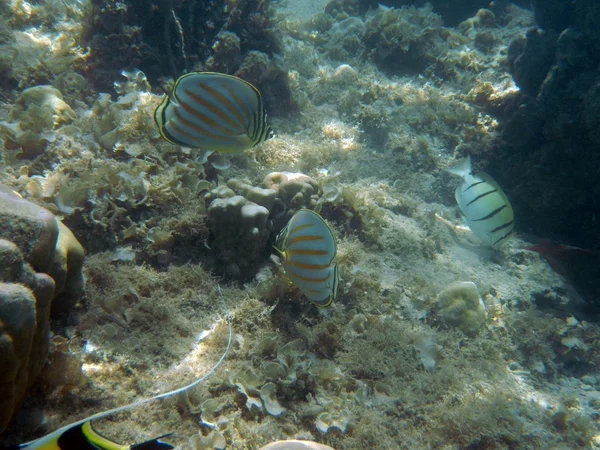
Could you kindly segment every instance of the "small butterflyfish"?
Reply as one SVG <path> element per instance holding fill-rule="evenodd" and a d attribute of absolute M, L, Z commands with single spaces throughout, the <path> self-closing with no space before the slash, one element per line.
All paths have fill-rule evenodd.
<path fill-rule="evenodd" d="M 459 207 L 463 214 L 465 221 L 473 233 L 487 244 L 498 248 L 509 239 L 514 227 L 514 217 L 512 207 L 506 195 L 497 183 L 488 175 L 484 173 L 472 174 L 471 157 L 469 156 L 456 162 L 448 171 L 462 177 L 464 182 L 456 188 L 455 197 Z"/>
<path fill-rule="evenodd" d="M 272 133 L 268 123 L 260 92 L 252 84 L 237 77 L 220 73 L 204 72 L 191 72 L 180 77 L 175 83 L 171 95 L 166 95 L 155 111 L 155 121 L 162 137 L 172 144 L 188 147 L 224 152 L 239 152 L 250 148 L 268 139 Z"/>
<path fill-rule="evenodd" d="M 323 218 L 315 212 L 307 209 L 299 209 L 277 236 L 275 249 L 282 255 L 285 272 L 297 288 L 311 301 L 317 305 L 323 307 L 329 306 L 336 296 L 339 279 L 338 268 L 335 260 L 337 251 L 335 238 L 330 228 Z"/>
<path fill-rule="evenodd" d="M 218 293 L 224 307 L 228 328 L 228 343 L 222 355 L 215 365 L 205 374 L 188 385 L 148 398 L 142 398 L 132 403 L 95 414 L 63 427 L 51 433 L 32 441 L 12 447 L 8 447 L 4 450 L 141 450 L 152 450 L 173 449 L 173 446 L 160 440 L 172 434 L 170 433 L 161 436 L 138 444 L 126 445 L 119 444 L 98 433 L 92 426 L 92 421 L 103 418 L 121 411 L 131 409 L 154 400 L 167 397 L 181 393 L 201 383 L 219 367 L 226 357 L 231 346 L 232 338 L 232 331 L 230 315 L 219 285 L 217 285 Z"/>

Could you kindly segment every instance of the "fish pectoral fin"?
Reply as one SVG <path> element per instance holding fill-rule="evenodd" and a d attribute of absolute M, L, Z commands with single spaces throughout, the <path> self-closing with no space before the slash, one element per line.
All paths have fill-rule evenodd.
<path fill-rule="evenodd" d="M 242 132 L 244 133 L 240 133 L 235 136 L 235 140 L 241 145 L 247 146 L 251 146 L 254 144 L 253 143 L 250 138 L 246 132 Z"/>

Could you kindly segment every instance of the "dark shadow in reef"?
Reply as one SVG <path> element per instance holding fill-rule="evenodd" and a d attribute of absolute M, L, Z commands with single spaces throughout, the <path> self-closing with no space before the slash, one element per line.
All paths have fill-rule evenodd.
<path fill-rule="evenodd" d="M 509 70 L 520 91 L 504 101 L 501 122 L 501 137 L 498 148 L 490 155 L 487 170 L 498 174 L 496 181 L 503 186 L 515 209 L 515 217 L 519 217 L 520 231 L 534 234 L 582 248 L 600 248 L 600 229 L 597 224 L 600 213 L 600 116 L 598 112 L 600 105 L 600 4 L 597 0 L 583 0 L 575 2 L 533 0 L 532 5 L 538 26 L 510 43 L 508 51 Z"/>
<path fill-rule="evenodd" d="M 567 305 L 562 305 L 555 302 L 558 297 L 542 296 L 533 299 L 537 306 L 543 308 L 548 308 L 566 312 L 576 315 L 579 320 L 597 320 L 600 315 L 600 285 L 598 281 L 600 277 L 600 250 L 583 248 L 562 244 L 547 239 L 543 239 L 533 245 L 525 249 L 537 252 L 545 259 L 555 272 L 561 275 L 565 281 L 564 297 L 571 298 Z"/>
<path fill-rule="evenodd" d="M 111 92 L 113 82 L 119 79 L 121 70 L 139 69 L 144 72 L 152 85 L 156 85 L 160 77 L 177 77 L 190 70 L 195 70 L 215 54 L 214 45 L 218 34 L 226 31 L 238 35 L 240 51 L 244 55 L 253 50 L 262 52 L 271 57 L 280 49 L 279 41 L 271 25 L 269 0 L 239 0 L 233 8 L 225 8 L 223 3 L 209 0 L 159 0 L 152 2 L 145 0 L 127 0 L 120 2 L 93 0 L 91 12 L 88 17 L 82 45 L 90 48 L 86 76 L 97 89 L 104 92 Z"/>

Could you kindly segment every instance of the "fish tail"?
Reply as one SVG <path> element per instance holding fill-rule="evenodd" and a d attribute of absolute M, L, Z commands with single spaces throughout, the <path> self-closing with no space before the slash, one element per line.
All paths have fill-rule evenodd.
<path fill-rule="evenodd" d="M 172 433 L 167 434 L 163 435 L 144 442 L 132 445 L 130 447 L 131 450 L 157 450 L 172 449 L 175 447 L 165 442 L 162 442 L 160 439 L 170 436 Z"/>
<path fill-rule="evenodd" d="M 463 158 L 457 161 L 451 166 L 447 170 L 450 172 L 463 177 L 472 173 L 471 159 L 470 155 L 465 158 Z"/>

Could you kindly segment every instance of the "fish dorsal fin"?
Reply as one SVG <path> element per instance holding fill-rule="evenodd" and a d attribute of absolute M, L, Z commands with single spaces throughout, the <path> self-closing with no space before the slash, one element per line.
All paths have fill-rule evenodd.
<path fill-rule="evenodd" d="M 451 166 L 446 170 L 452 173 L 460 176 L 464 178 L 466 176 L 472 174 L 471 158 L 469 154 L 468 156 L 457 161 Z"/>

